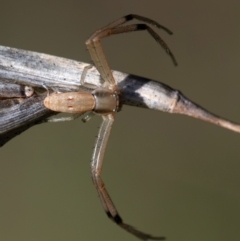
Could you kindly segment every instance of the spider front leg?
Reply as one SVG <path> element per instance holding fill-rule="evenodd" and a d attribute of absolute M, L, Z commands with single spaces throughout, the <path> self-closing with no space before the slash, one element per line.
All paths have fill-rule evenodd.
<path fill-rule="evenodd" d="M 105 152 L 111 129 L 114 121 L 114 114 L 109 114 L 107 115 L 102 115 L 103 120 L 101 125 L 99 131 L 94 148 L 91 164 L 91 169 L 92 179 L 95 186 L 97 190 L 103 207 L 108 217 L 114 222 L 125 230 L 129 232 L 142 240 L 146 240 L 150 239 L 155 240 L 162 240 L 166 238 L 162 237 L 157 237 L 144 233 L 129 225 L 124 223 L 108 193 L 108 192 L 101 178 L 101 171 Z"/>
<path fill-rule="evenodd" d="M 104 81 L 102 87 L 107 94 L 101 95 L 94 95 L 99 97 L 108 96 L 108 108 L 103 108 L 100 112 L 98 108 L 94 112 L 101 114 L 103 119 L 97 138 L 94 149 L 91 165 L 92 178 L 99 195 L 103 207 L 107 215 L 111 220 L 124 229 L 142 240 L 146 240 L 150 239 L 155 240 L 162 240 L 166 238 L 162 237 L 157 237 L 144 233 L 129 225 L 124 223 L 109 195 L 100 175 L 107 143 L 114 120 L 114 112 L 119 110 L 118 104 L 119 94 L 117 90 L 117 84 L 112 74 L 112 72 L 109 66 L 102 48 L 100 40 L 105 37 L 115 34 L 141 30 L 147 30 L 154 38 L 166 51 L 170 56 L 175 64 L 177 64 L 175 58 L 166 44 L 152 29 L 145 24 L 136 24 L 124 26 L 119 26 L 135 18 L 151 24 L 166 31 L 171 34 L 169 30 L 152 20 L 136 15 L 128 15 L 95 32 L 86 42 L 86 44 L 94 64 Z M 109 108 L 111 103 L 113 104 L 111 109 Z M 113 101 L 115 96 L 115 102 Z M 115 105 L 115 109 L 113 109 L 114 105 Z"/>
<path fill-rule="evenodd" d="M 146 23 L 150 24 L 156 27 L 165 31 L 169 34 L 173 34 L 170 30 L 153 20 L 139 15 L 134 14 L 130 14 L 121 18 L 98 30 L 86 41 L 87 48 L 91 56 L 91 58 L 99 72 L 101 76 L 112 90 L 116 84 L 109 66 L 102 48 L 101 42 L 100 42 L 102 38 L 107 37 L 111 35 L 116 34 L 126 33 L 134 31 L 141 31 L 145 30 L 155 39 L 157 43 L 161 45 L 162 47 L 170 57 L 175 65 L 177 65 L 177 62 L 173 54 L 168 46 L 162 38 L 150 27 Z M 122 25 L 127 22 L 132 20 L 135 19 L 145 22 L 144 24 L 140 24 Z"/>

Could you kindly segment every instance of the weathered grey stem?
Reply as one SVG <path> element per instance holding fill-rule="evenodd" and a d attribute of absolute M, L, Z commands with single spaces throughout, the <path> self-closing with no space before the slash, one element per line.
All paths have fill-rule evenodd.
<path fill-rule="evenodd" d="M 28 86 L 51 89 L 55 91 L 65 92 L 74 91 L 78 91 L 82 88 L 80 84 L 80 80 L 84 67 L 90 64 L 49 55 L 17 49 L 8 47 L 0 46 L 0 82 L 5 83 L 15 83 Z M 198 105 L 189 100 L 178 91 L 162 83 L 142 77 L 131 75 L 117 71 L 113 71 L 113 75 L 118 85 L 118 88 L 121 94 L 121 103 L 124 104 L 172 113 L 176 113 L 188 115 L 220 126 L 231 130 L 240 133 L 240 125 L 219 117 L 207 111 Z M 2 135 L 6 135 L 15 129 L 22 127 L 24 131 L 25 125 L 33 125 L 41 119 L 41 114 L 33 118 L 35 109 L 32 109 L 30 103 L 37 105 L 37 94 L 24 102 L 29 102 L 30 107 L 25 112 L 26 118 L 22 119 L 24 106 L 20 104 L 20 108 L 11 109 L 9 113 L 0 110 L 0 140 Z M 86 83 L 92 84 L 100 86 L 101 78 L 97 70 L 94 67 L 88 70 L 85 80 Z M 55 114 L 45 108 L 43 104 L 38 104 L 38 113 L 42 113 L 42 118 L 47 118 L 44 116 Z M 11 116 L 14 116 L 15 123 Z M 5 142 L 1 142 L 2 146 Z"/>

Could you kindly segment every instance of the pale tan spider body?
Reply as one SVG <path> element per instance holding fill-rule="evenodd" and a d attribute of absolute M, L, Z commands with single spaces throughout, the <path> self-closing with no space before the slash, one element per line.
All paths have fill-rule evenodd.
<path fill-rule="evenodd" d="M 104 209 L 109 218 L 122 228 L 143 240 L 153 239 L 154 240 L 159 240 L 166 239 L 163 237 L 157 237 L 144 233 L 129 225 L 124 223 L 112 201 L 100 176 L 105 152 L 110 133 L 114 120 L 115 112 L 119 110 L 119 106 L 120 94 L 117 88 L 117 84 L 112 74 L 112 72 L 105 57 L 100 41 L 103 38 L 115 34 L 143 30 L 147 30 L 150 34 L 166 51 L 172 59 L 174 64 L 177 65 L 175 58 L 166 44 L 154 30 L 145 24 L 134 24 L 123 26 L 121 25 L 133 19 L 137 19 L 153 25 L 164 30 L 170 34 L 172 34 L 170 30 L 150 19 L 137 15 L 131 14 L 117 20 L 105 27 L 96 31 L 86 42 L 87 48 L 94 64 L 103 79 L 103 83 L 101 87 L 91 86 L 92 90 L 90 91 L 85 91 L 61 93 L 55 93 L 48 95 L 44 101 L 45 106 L 53 111 L 77 114 L 78 116 L 87 112 L 96 113 L 102 116 L 103 121 L 100 127 L 94 148 L 91 164 L 91 168 L 92 178 L 98 193 Z M 88 87 L 84 80 L 85 73 L 83 73 L 81 77 L 81 85 L 87 87 Z M 60 120 L 66 120 L 65 118 Z"/>

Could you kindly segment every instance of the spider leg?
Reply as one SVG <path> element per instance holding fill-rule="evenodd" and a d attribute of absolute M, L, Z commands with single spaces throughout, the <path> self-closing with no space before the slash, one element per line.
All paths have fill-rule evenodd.
<path fill-rule="evenodd" d="M 167 33 L 172 34 L 170 30 L 163 26 L 159 24 L 155 21 L 145 17 L 138 15 L 131 14 L 123 17 L 96 31 L 86 42 L 86 45 L 89 52 L 92 60 L 105 82 L 105 86 L 112 90 L 116 90 L 116 84 L 102 48 L 101 42 L 100 42 L 102 38 L 115 34 L 125 33 L 134 31 L 138 31 L 147 30 L 150 35 L 162 46 L 169 55 L 173 61 L 174 65 L 177 65 L 177 62 L 173 54 L 170 49 L 160 36 L 151 28 L 145 24 L 136 24 L 121 26 L 125 23 L 133 19 L 137 19 L 150 24 L 161 29 L 165 30 Z"/>
<path fill-rule="evenodd" d="M 162 240 L 166 238 L 162 237 L 157 237 L 144 233 L 129 225 L 124 223 L 117 210 L 114 204 L 109 195 L 104 183 L 101 178 L 101 171 L 105 152 L 111 129 L 114 121 L 114 114 L 102 115 L 103 121 L 100 127 L 98 135 L 96 141 L 92 158 L 91 165 L 91 169 L 92 179 L 95 186 L 97 190 L 103 207 L 108 217 L 114 222 L 125 230 L 143 240 L 149 240 L 147 239 L 158 240 Z"/>

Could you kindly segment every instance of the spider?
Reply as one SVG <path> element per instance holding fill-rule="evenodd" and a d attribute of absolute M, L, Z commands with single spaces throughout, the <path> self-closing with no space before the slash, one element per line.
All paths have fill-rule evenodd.
<path fill-rule="evenodd" d="M 115 34 L 125 33 L 135 31 L 147 30 L 150 35 L 160 44 L 170 57 L 175 65 L 177 65 L 176 59 L 167 45 L 155 31 L 145 23 L 147 23 L 165 31 L 169 34 L 173 34 L 170 30 L 154 21 L 145 17 L 133 14 L 129 14 L 121 18 L 98 30 L 86 41 L 86 45 L 91 57 L 92 61 L 99 72 L 103 81 L 102 85 L 100 87 L 88 84 L 84 82 L 84 78 L 89 67 L 85 68 L 81 77 L 81 86 L 85 87 L 84 90 L 77 92 L 55 93 L 47 96 L 44 101 L 44 105 L 49 109 L 58 112 L 70 113 L 75 114 L 69 118 L 50 120 L 48 121 L 54 121 L 71 120 L 85 113 L 89 113 L 82 119 L 86 121 L 91 118 L 92 113 L 102 116 L 102 123 L 100 127 L 94 148 L 91 163 L 91 171 L 92 179 L 100 198 L 103 207 L 108 217 L 123 229 L 143 240 L 162 240 L 166 237 L 158 237 L 147 234 L 138 230 L 132 226 L 125 223 L 120 216 L 101 178 L 101 171 L 105 152 L 111 130 L 115 117 L 115 112 L 120 111 L 121 103 L 120 92 L 118 91 L 117 84 L 112 74 L 112 72 L 105 57 L 100 40 L 105 37 Z M 144 24 L 140 24 L 122 25 L 133 19 L 136 19 L 145 22 Z"/>

